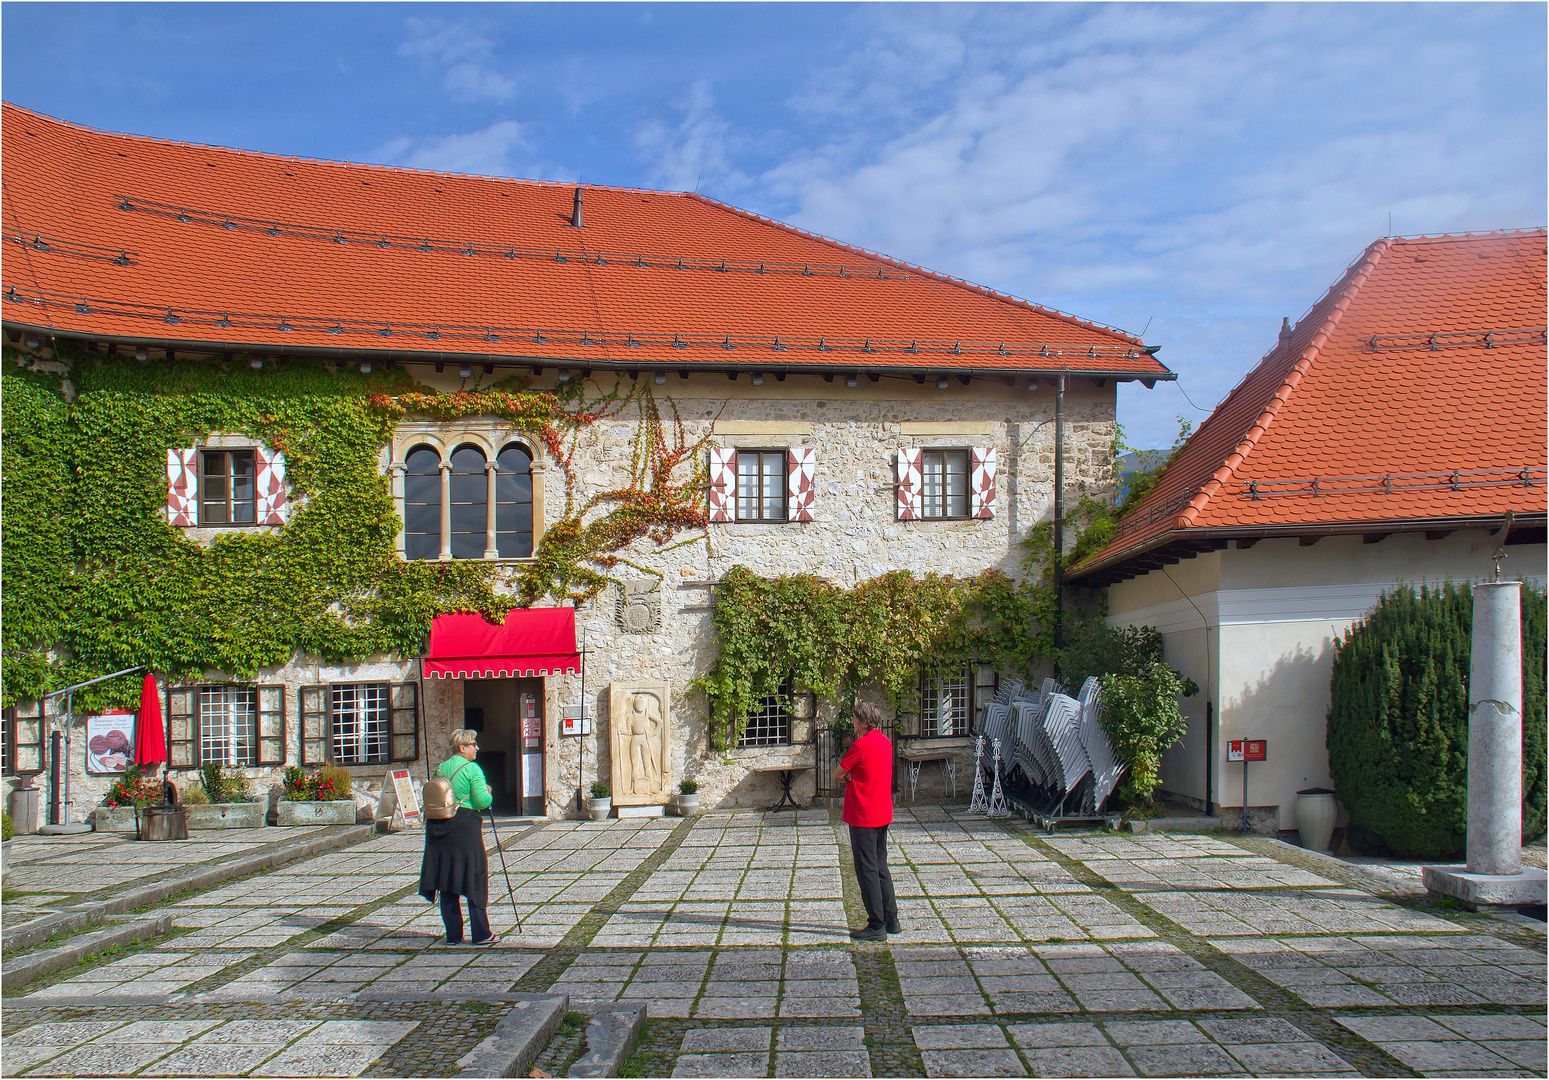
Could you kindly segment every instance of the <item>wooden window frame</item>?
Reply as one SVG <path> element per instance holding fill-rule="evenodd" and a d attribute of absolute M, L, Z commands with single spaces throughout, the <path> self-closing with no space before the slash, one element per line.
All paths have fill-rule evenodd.
<path fill-rule="evenodd" d="M 258 491 L 258 456 L 256 447 L 238 447 L 200 446 L 198 450 L 198 486 L 197 515 L 200 527 L 215 528 L 250 528 L 258 525 L 258 510 L 260 501 Z M 252 475 L 253 497 L 251 501 L 253 521 L 231 521 L 235 501 L 233 497 L 232 455 L 247 454 L 252 460 Z M 227 517 L 226 521 L 210 521 L 206 519 L 206 509 L 208 488 L 207 457 L 216 454 L 226 457 L 226 467 L 224 475 L 227 494 L 224 501 Z"/>
<path fill-rule="evenodd" d="M 789 521 L 790 450 L 781 447 L 739 448 L 735 450 L 734 460 L 736 483 L 736 490 L 734 494 L 733 522 L 747 524 L 783 524 Z M 759 517 L 742 517 L 742 472 L 741 465 L 744 455 L 757 455 L 759 463 L 757 474 L 759 485 L 756 499 L 759 509 Z M 780 461 L 780 492 L 777 516 L 764 516 L 765 497 L 763 493 L 766 474 L 764 467 L 764 455 L 777 455 Z"/>
<path fill-rule="evenodd" d="M 319 766 L 335 763 L 333 749 L 333 691 L 335 687 L 374 685 L 387 685 L 387 751 L 385 765 L 419 761 L 419 738 L 421 723 L 419 685 L 417 681 L 396 682 L 377 680 L 305 685 L 300 688 L 298 709 L 300 721 L 299 757 L 302 766 Z M 344 766 L 351 768 L 366 768 L 384 764 L 380 761 Z"/>
<path fill-rule="evenodd" d="M 957 521 L 972 520 L 973 453 L 970 448 L 952 447 L 920 448 L 920 468 L 921 484 L 919 520 L 942 521 Z M 948 513 L 950 499 L 957 498 L 946 491 L 947 463 L 949 457 L 962 457 L 963 463 L 962 514 Z M 941 460 L 942 493 L 937 497 L 941 503 L 942 513 L 932 514 L 929 509 L 932 496 L 927 492 L 928 463 L 933 457 Z"/>
<path fill-rule="evenodd" d="M 202 766 L 202 740 L 199 699 L 203 690 L 223 686 L 251 687 L 256 691 L 257 719 L 254 763 L 234 766 L 238 768 L 261 768 L 283 766 L 286 762 L 286 746 L 288 739 L 288 716 L 286 710 L 286 686 L 276 683 L 199 683 L 168 688 L 166 703 L 168 734 L 168 770 L 199 770 Z"/>

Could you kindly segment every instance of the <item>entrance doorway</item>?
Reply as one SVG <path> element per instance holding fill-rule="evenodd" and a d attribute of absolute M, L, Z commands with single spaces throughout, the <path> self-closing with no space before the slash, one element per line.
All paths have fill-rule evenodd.
<path fill-rule="evenodd" d="M 480 764 L 493 791 L 493 808 L 500 813 L 542 816 L 545 812 L 544 789 L 544 745 L 543 680 L 539 678 L 509 678 L 505 679 L 470 679 L 464 683 L 464 727 L 480 732 Z"/>

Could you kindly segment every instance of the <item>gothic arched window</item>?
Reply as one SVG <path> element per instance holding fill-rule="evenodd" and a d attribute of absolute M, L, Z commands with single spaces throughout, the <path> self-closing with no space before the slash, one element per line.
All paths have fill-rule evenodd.
<path fill-rule="evenodd" d="M 405 557 L 410 560 L 437 559 L 441 551 L 441 520 L 442 484 L 439 452 L 424 445 L 411 450 L 405 461 L 404 485 Z"/>
<path fill-rule="evenodd" d="M 488 482 L 483 451 L 466 445 L 459 448 L 451 455 L 450 496 L 450 550 L 453 559 L 475 559 L 484 557 L 487 541 L 488 505 Z"/>
<path fill-rule="evenodd" d="M 525 449 L 512 443 L 499 453 L 496 487 L 497 548 L 500 558 L 525 558 L 533 555 L 533 494 L 531 458 Z"/>

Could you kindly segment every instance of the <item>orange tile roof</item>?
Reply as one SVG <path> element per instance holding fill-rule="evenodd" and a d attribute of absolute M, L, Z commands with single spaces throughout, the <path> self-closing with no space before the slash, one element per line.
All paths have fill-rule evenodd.
<path fill-rule="evenodd" d="M 1206 537 L 1265 535 L 1298 527 L 1370 525 L 1372 533 L 1392 524 L 1545 514 L 1549 469 L 1546 465 L 1546 231 L 1530 231 L 1383 239 L 1373 243 L 1295 328 L 1285 346 L 1277 345 L 1192 435 L 1151 494 L 1122 520 L 1117 538 L 1074 570 L 1073 575 L 1123 576 L 1127 564 L 1160 545 Z"/>
<path fill-rule="evenodd" d="M 296 159 L 93 131 L 6 104 L 2 107 L 5 323 L 100 339 L 199 343 L 214 348 L 347 350 L 620 365 L 970 371 L 997 374 L 1068 371 L 1152 380 L 1174 377 L 1130 335 L 829 240 L 695 195 L 584 186 L 583 229 L 571 226 L 574 186 Z"/>

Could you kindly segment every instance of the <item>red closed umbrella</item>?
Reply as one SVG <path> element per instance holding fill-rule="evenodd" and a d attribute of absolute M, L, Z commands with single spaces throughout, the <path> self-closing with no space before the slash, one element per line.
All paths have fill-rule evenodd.
<path fill-rule="evenodd" d="M 160 698 L 154 673 L 146 672 L 136 726 L 134 754 L 134 763 L 143 765 L 167 762 L 166 745 Z"/>

